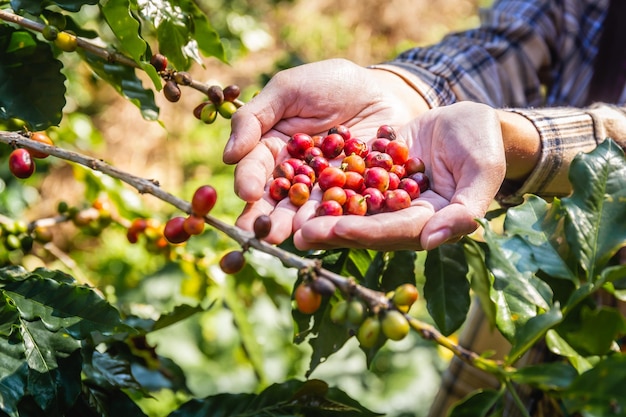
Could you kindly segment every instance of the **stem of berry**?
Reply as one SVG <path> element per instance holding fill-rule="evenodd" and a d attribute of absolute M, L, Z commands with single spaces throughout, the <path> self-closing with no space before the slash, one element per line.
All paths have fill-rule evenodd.
<path fill-rule="evenodd" d="M 374 313 L 390 307 L 390 301 L 384 293 L 361 286 L 354 279 L 345 277 L 320 267 L 318 260 L 304 258 L 255 238 L 254 233 L 239 228 L 226 223 L 210 215 L 205 215 L 204 219 L 207 224 L 219 230 L 238 243 L 244 248 L 254 248 L 278 258 L 284 264 L 299 270 L 307 270 L 319 277 L 323 277 L 331 281 L 341 292 L 347 295 L 356 295 L 367 304 Z M 160 188 L 158 181 L 142 178 L 123 171 L 108 164 L 101 160 L 51 145 L 32 140 L 16 132 L 0 131 L 0 142 L 16 147 L 39 151 L 67 161 L 77 163 L 95 171 L 99 171 L 107 175 L 120 180 L 133 187 L 141 194 L 150 194 L 188 214 L 192 212 L 190 203 L 171 194 Z M 501 362 L 485 358 L 456 344 L 453 340 L 443 335 L 432 326 L 413 317 L 405 315 L 411 327 L 427 340 L 432 340 L 452 352 L 461 359 L 479 369 L 495 375 L 501 379 L 511 368 L 505 368 Z"/>

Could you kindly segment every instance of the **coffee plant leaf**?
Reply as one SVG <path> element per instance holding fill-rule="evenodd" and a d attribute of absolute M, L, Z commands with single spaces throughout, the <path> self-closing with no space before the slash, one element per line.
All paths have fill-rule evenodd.
<path fill-rule="evenodd" d="M 482 389 L 473 392 L 457 403 L 452 406 L 447 417 L 484 417 L 488 415 L 498 403 L 502 403 L 503 392 L 501 391 L 490 389 Z"/>
<path fill-rule="evenodd" d="M 316 380 L 301 381 L 297 380 L 289 380 L 284 382 L 273 384 L 257 394 L 245 393 L 234 394 L 224 393 L 199 399 L 193 399 L 184 404 L 177 410 L 171 413 L 167 417 L 203 417 L 209 415 L 213 417 L 237 417 L 261 415 L 269 417 L 321 416 L 371 417 L 381 415 L 368 410 L 339 389 L 327 386 L 324 382 Z"/>
<path fill-rule="evenodd" d="M 584 357 L 573 348 L 560 336 L 556 330 L 552 329 L 547 332 L 545 337 L 546 345 L 550 351 L 567 359 L 572 366 L 576 369 L 578 373 L 582 373 L 592 368 L 594 360 L 595 359 Z"/>
<path fill-rule="evenodd" d="M 456 243 L 443 245 L 428 252 L 425 263 L 425 273 L 426 281 L 424 285 L 424 296 L 427 302 L 427 309 L 441 332 L 445 335 L 449 335 L 458 329 L 465 320 L 468 312 L 471 300 L 470 295 L 470 285 L 467 277 L 468 269 L 462 244 Z"/>
<path fill-rule="evenodd" d="M 623 206 L 626 199 L 626 165 L 623 151 L 612 139 L 607 139 L 591 152 L 578 155 L 571 164 L 569 178 L 573 188 L 571 196 L 562 199 L 563 208 L 567 213 L 565 224 L 565 231 L 567 239 L 582 268 L 586 273 L 586 278 L 595 281 L 603 268 L 615 254 L 619 248 L 626 244 L 626 211 Z"/>
<path fill-rule="evenodd" d="M 10 4 L 13 10 L 20 11 L 25 11 L 34 15 L 39 15 L 42 11 L 44 6 L 48 4 L 48 2 L 43 2 L 39 0 L 11 0 Z M 94 5 L 98 3 L 98 0 L 54 0 L 49 2 L 49 4 L 53 4 L 64 10 L 72 12 L 77 12 L 85 5 Z"/>
<path fill-rule="evenodd" d="M 62 282 L 40 276 L 37 269 L 31 273 L 21 269 L 21 275 L 15 277 L 15 267 L 6 274 L 6 268 L 1 268 L 0 273 L 0 289 L 5 297 L 15 304 L 22 320 L 41 320 L 52 331 L 57 331 L 62 329 L 78 341 L 89 337 L 95 332 L 105 335 L 134 332 L 134 330 L 122 322 L 119 312 L 91 288 L 84 286 Z"/>
<path fill-rule="evenodd" d="M 580 307 L 573 310 L 564 321 L 556 330 L 563 339 L 573 348 L 583 356 L 605 355 L 611 350 L 615 342 L 621 335 L 626 334 L 626 322 L 623 316 L 618 309 L 610 307 L 600 307 L 592 308 L 587 305 L 581 305 Z"/>
<path fill-rule="evenodd" d="M 141 80 L 137 76 L 134 69 L 128 66 L 121 64 L 107 61 L 88 52 L 80 52 L 84 59 L 98 76 L 110 84 L 119 93 L 139 108 L 144 119 L 149 120 L 158 120 L 159 109 L 155 102 L 154 93 L 151 89 L 146 89 L 143 85 Z"/>
<path fill-rule="evenodd" d="M 499 235 L 491 229 L 488 223 L 479 220 L 483 226 L 487 249 L 486 254 L 486 263 L 493 276 L 493 282 L 490 296 L 496 306 L 496 324 L 501 333 L 511 342 L 515 339 L 517 330 L 523 326 L 529 319 L 537 315 L 540 309 L 547 311 L 551 309 L 552 293 L 550 286 L 525 267 L 523 271 L 518 270 L 519 261 L 527 250 L 520 250 L 520 246 L 528 245 L 518 236 L 507 237 Z"/>
<path fill-rule="evenodd" d="M 23 120 L 31 130 L 42 130 L 60 123 L 66 100 L 65 76 L 61 73 L 62 63 L 53 56 L 49 43 L 39 41 L 32 33 L 24 30 L 18 30 L 6 25 L 0 24 L 0 121 L 15 118 Z"/>
<path fill-rule="evenodd" d="M 381 277 L 381 290 L 385 292 L 390 291 L 403 284 L 408 283 L 415 285 L 416 283 L 416 274 L 415 272 L 417 256 L 417 252 L 413 251 L 396 251 L 390 253 L 388 258 L 387 265 Z"/>
<path fill-rule="evenodd" d="M 468 267 L 468 278 L 470 282 L 470 287 L 474 294 L 492 328 L 496 326 L 496 305 L 490 297 L 490 290 L 493 280 L 493 276 L 487 268 L 485 264 L 485 255 L 480 243 L 472 239 L 467 238 L 463 240 L 463 246 Z"/>
<path fill-rule="evenodd" d="M 563 390 L 570 386 L 578 374 L 577 370 L 568 363 L 560 362 L 548 362 L 540 364 L 527 366 L 516 370 L 511 376 L 512 381 L 519 384 L 527 384 L 542 390 Z"/>
<path fill-rule="evenodd" d="M 100 4 L 101 11 L 112 31 L 120 43 L 121 50 L 131 57 L 137 62 L 140 62 L 146 51 L 147 46 L 146 42 L 140 35 L 140 25 L 138 21 L 131 12 L 131 4 L 129 0 L 107 0 Z"/>
<path fill-rule="evenodd" d="M 532 195 L 527 195 L 523 204 L 509 209 L 505 217 L 504 228 L 508 236 L 517 235 L 523 238 L 528 245 L 520 245 L 519 250 L 529 250 L 529 257 L 520 264 L 518 268 L 529 267 L 540 269 L 551 276 L 578 282 L 577 276 L 559 252 L 558 244 L 553 241 L 559 223 L 552 220 L 553 212 L 549 203 L 539 197 Z"/>
<path fill-rule="evenodd" d="M 623 389 L 626 385 L 626 355 L 615 353 L 605 357 L 591 369 L 579 375 L 561 396 L 566 410 L 570 415 L 579 412 L 586 416 L 626 416 L 626 396 Z"/>
<path fill-rule="evenodd" d="M 564 317 L 559 307 L 559 303 L 557 301 L 549 311 L 537 315 L 529 319 L 516 331 L 515 336 L 512 341 L 512 346 L 506 358 L 507 363 L 512 364 L 518 359 L 540 339 L 544 336 L 547 331 L 561 322 Z"/>

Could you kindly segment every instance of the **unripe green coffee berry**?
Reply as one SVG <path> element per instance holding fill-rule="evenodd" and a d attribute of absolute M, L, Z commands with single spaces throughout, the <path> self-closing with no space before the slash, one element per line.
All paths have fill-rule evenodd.
<path fill-rule="evenodd" d="M 232 115 L 236 112 L 237 108 L 235 104 L 231 102 L 227 101 L 224 101 L 223 103 L 219 105 L 217 109 L 218 109 L 219 114 L 226 119 L 231 119 Z"/>
<path fill-rule="evenodd" d="M 21 242 L 18 236 L 17 236 L 13 234 L 9 234 L 6 238 L 6 243 L 8 248 L 14 250 L 12 249 L 17 249 L 21 248 Z"/>
<path fill-rule="evenodd" d="M 410 329 L 410 326 L 405 316 L 400 312 L 396 310 L 390 310 L 385 312 L 382 320 L 382 330 L 384 335 L 388 338 L 392 340 L 400 340 L 407 336 Z"/>
<path fill-rule="evenodd" d="M 346 315 L 347 321 L 351 324 L 356 326 L 361 324 L 364 319 L 366 314 L 366 310 L 365 305 L 361 302 L 357 300 L 352 300 L 348 302 L 348 307 Z"/>
<path fill-rule="evenodd" d="M 330 318 L 333 323 L 340 324 L 344 324 L 347 318 L 348 304 L 347 300 L 340 300 L 332 306 L 330 313 Z"/>
<path fill-rule="evenodd" d="M 410 307 L 418 298 L 418 291 L 414 284 L 407 283 L 397 287 L 395 290 L 391 300 L 394 305 L 398 307 Z"/>
<path fill-rule="evenodd" d="M 365 319 L 359 328 L 357 332 L 357 338 L 362 347 L 366 348 L 370 348 L 376 345 L 378 341 L 380 334 L 381 329 L 381 325 L 380 321 L 377 316 L 370 316 Z"/>
<path fill-rule="evenodd" d="M 200 120 L 207 124 L 211 124 L 211 123 L 215 122 L 218 112 L 214 104 L 213 103 L 209 103 L 204 106 L 203 107 L 200 113 Z"/>
<path fill-rule="evenodd" d="M 51 25 L 47 25 L 43 28 L 42 33 L 43 37 L 48 41 L 53 41 L 57 38 L 59 33 L 60 33 L 59 29 L 55 26 Z"/>

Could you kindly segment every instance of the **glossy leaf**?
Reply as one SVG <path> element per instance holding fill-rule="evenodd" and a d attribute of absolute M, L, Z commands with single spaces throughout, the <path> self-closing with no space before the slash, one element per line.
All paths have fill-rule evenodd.
<path fill-rule="evenodd" d="M 444 335 L 449 335 L 458 329 L 465 320 L 469 309 L 471 299 L 469 294 L 470 286 L 467 277 L 468 269 L 462 244 L 455 244 L 446 244 L 429 251 L 425 263 L 425 273 L 426 281 L 424 287 L 424 296 L 427 302 L 427 308 L 439 329 Z"/>
<path fill-rule="evenodd" d="M 84 372 L 91 381 L 97 383 L 98 386 L 109 389 L 118 388 L 130 388 L 140 390 L 141 386 L 136 381 L 131 371 L 131 364 L 123 358 L 118 356 L 113 356 L 107 352 L 100 352 L 96 350 L 90 353 L 84 367 Z"/>
<path fill-rule="evenodd" d="M 108 0 L 101 3 L 101 11 L 111 29 L 120 42 L 121 49 L 138 63 L 140 62 L 142 57 L 146 53 L 147 44 L 140 35 L 140 27 L 139 23 L 131 13 L 130 9 L 131 7 L 129 0 Z"/>
<path fill-rule="evenodd" d="M 139 108 L 143 117 L 147 120 L 158 120 L 159 110 L 155 102 L 153 90 L 142 87 L 142 82 L 137 76 L 134 69 L 125 65 L 107 62 L 101 58 L 89 53 L 84 53 L 84 59 L 89 64 L 96 74 L 111 85 L 121 94 Z"/>
<path fill-rule="evenodd" d="M 490 389 L 485 389 L 473 392 L 452 407 L 447 417 L 484 417 L 500 402 L 502 402 L 502 396 L 503 392 Z"/>
<path fill-rule="evenodd" d="M 526 384 L 546 391 L 555 390 L 560 390 L 569 387 L 573 380 L 578 376 L 578 372 L 570 365 L 562 362 L 548 362 L 524 367 L 515 371 L 511 376 L 512 381 L 519 384 Z"/>
<path fill-rule="evenodd" d="M 61 62 L 54 58 L 49 44 L 36 39 L 32 33 L 24 30 L 17 30 L 7 25 L 0 25 L 0 120 L 7 120 L 11 118 L 17 118 L 25 121 L 31 130 L 42 130 L 60 123 L 62 116 L 62 111 L 65 104 L 65 76 L 60 72 L 63 66 Z"/>
<path fill-rule="evenodd" d="M 533 265 L 553 277 L 562 278 L 577 282 L 577 278 L 555 246 L 558 242 L 553 242 L 559 222 L 553 219 L 554 215 L 550 205 L 544 200 L 538 197 L 530 195 L 526 197 L 525 203 L 509 209 L 505 219 L 504 228 L 508 236 L 517 235 L 523 238 L 528 245 L 518 247 L 522 250 L 529 249 Z"/>
<path fill-rule="evenodd" d="M 415 284 L 416 280 L 415 268 L 415 264 L 417 257 L 417 253 L 414 251 L 397 251 L 389 253 L 389 258 L 387 262 L 387 266 L 384 271 L 381 280 L 381 287 L 382 291 L 390 291 L 402 284 L 407 283 Z"/>
<path fill-rule="evenodd" d="M 486 317 L 492 327 L 495 327 L 496 321 L 496 307 L 493 301 L 490 297 L 491 287 L 493 279 L 492 275 L 485 265 L 485 254 L 478 242 L 471 239 L 464 239 L 463 244 L 465 255 L 468 265 L 468 274 L 471 289 L 477 298 Z"/>
<path fill-rule="evenodd" d="M 589 279 L 596 280 L 596 276 L 620 247 L 626 244 L 626 211 L 623 204 L 626 199 L 626 167 L 623 150 L 611 139 L 607 139 L 591 152 L 587 154 L 579 154 L 571 164 L 569 178 L 573 188 L 572 196 L 562 199 L 562 204 L 568 215 L 565 225 L 567 239 L 582 268 L 586 271 Z"/>
<path fill-rule="evenodd" d="M 526 245 L 517 235 L 510 238 L 499 236 L 491 230 L 488 224 L 483 223 L 484 231 L 489 250 L 486 257 L 487 265 L 493 275 L 494 279 L 491 293 L 491 297 L 497 307 L 496 312 L 496 324 L 503 335 L 512 342 L 515 338 L 517 330 L 532 317 L 536 316 L 539 308 L 549 311 L 552 292 L 549 286 L 543 281 L 538 278 L 530 271 L 520 271 L 516 266 L 520 257 L 519 245 Z"/>
<path fill-rule="evenodd" d="M 557 302 L 548 312 L 534 316 L 524 323 L 517 331 L 512 341 L 512 346 L 510 351 L 507 355 L 506 363 L 510 364 L 514 363 L 520 357 L 540 339 L 544 336 L 547 331 L 560 323 L 563 318 L 563 316 Z"/>
<path fill-rule="evenodd" d="M 555 330 L 551 329 L 546 334 L 546 344 L 550 351 L 556 354 L 567 358 L 574 367 L 580 373 L 584 372 L 592 368 L 592 364 L 588 359 L 584 357 L 571 347 Z"/>
<path fill-rule="evenodd" d="M 0 410 L 12 416 L 17 416 L 17 408 L 19 402 L 25 394 L 27 389 L 27 382 L 29 370 L 25 360 L 25 351 L 23 343 L 15 336 L 5 338 L 0 338 L 0 374 L 2 377 L 0 380 Z"/>
<path fill-rule="evenodd" d="M 39 0 L 11 0 L 10 4 L 13 10 L 25 10 L 32 14 L 37 15 L 41 13 L 43 8 L 46 4 L 46 3 Z M 98 3 L 98 0 L 54 0 L 49 3 L 56 5 L 62 9 L 72 12 L 77 12 L 85 5 L 93 5 Z"/>
<path fill-rule="evenodd" d="M 35 273 L 30 273 L 23 270 L 20 276 L 15 276 L 15 269 L 8 270 L 0 269 L 0 287 L 6 296 L 16 305 L 21 317 L 25 320 L 34 320 L 41 319 L 48 329 L 52 331 L 63 329 L 77 340 L 87 339 L 94 331 L 107 335 L 123 332 L 128 332 L 133 330 L 122 322 L 118 311 L 103 299 L 90 288 L 59 282 L 49 278 L 43 278 Z"/>
<path fill-rule="evenodd" d="M 305 415 L 322 417 L 339 415 L 349 417 L 371 417 L 380 415 L 369 410 L 362 406 L 339 389 L 328 387 L 324 382 L 317 380 L 302 381 L 290 380 L 283 383 L 271 385 L 259 394 L 220 394 L 202 399 L 194 399 L 184 404 L 177 410 L 171 413 L 168 417 L 202 417 L 206 416 L 219 417 L 265 416 L 269 417 Z"/>
<path fill-rule="evenodd" d="M 587 416 L 626 416 L 626 395 L 624 395 L 626 384 L 626 355 L 620 354 L 613 354 L 603 359 L 593 368 L 579 376 L 562 395 L 566 410 L 570 413 L 580 412 Z"/>

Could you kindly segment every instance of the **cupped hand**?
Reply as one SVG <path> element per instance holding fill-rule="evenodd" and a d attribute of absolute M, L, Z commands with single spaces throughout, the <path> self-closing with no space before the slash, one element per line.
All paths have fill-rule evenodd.
<path fill-rule="evenodd" d="M 286 202 L 276 203 L 267 196 L 266 185 L 276 164 L 288 157 L 284 146 L 292 134 L 301 132 L 313 135 L 326 133 L 331 127 L 341 124 L 349 128 L 353 136 L 366 138 L 373 136 L 380 125 L 386 124 L 397 126 L 405 124 L 427 108 L 423 99 L 398 76 L 387 71 L 368 69 L 342 59 L 333 59 L 295 67 L 278 73 L 259 94 L 239 109 L 232 118 L 232 133 L 223 154 L 224 163 L 237 164 L 235 171 L 235 190 L 239 197 L 248 202 L 246 208 L 238 220 L 237 225 L 250 231 L 254 219 L 261 214 L 271 214 L 273 221 L 272 231 L 266 240 L 278 244 L 293 233 L 293 219 L 297 211 L 296 207 Z"/>
<path fill-rule="evenodd" d="M 303 205 L 294 218 L 294 244 L 301 249 L 326 249 L 338 247 L 368 248 L 377 250 L 430 249 L 474 231 L 478 227 L 475 219 L 484 216 L 504 180 L 506 164 L 500 124 L 496 111 L 485 105 L 467 102 L 461 102 L 449 106 L 429 110 L 398 131 L 399 140 L 406 140 L 412 156 L 418 156 L 424 161 L 431 188 L 413 201 L 411 207 L 398 211 L 366 216 L 333 216 L 313 217 L 317 203 L 314 199 Z"/>

